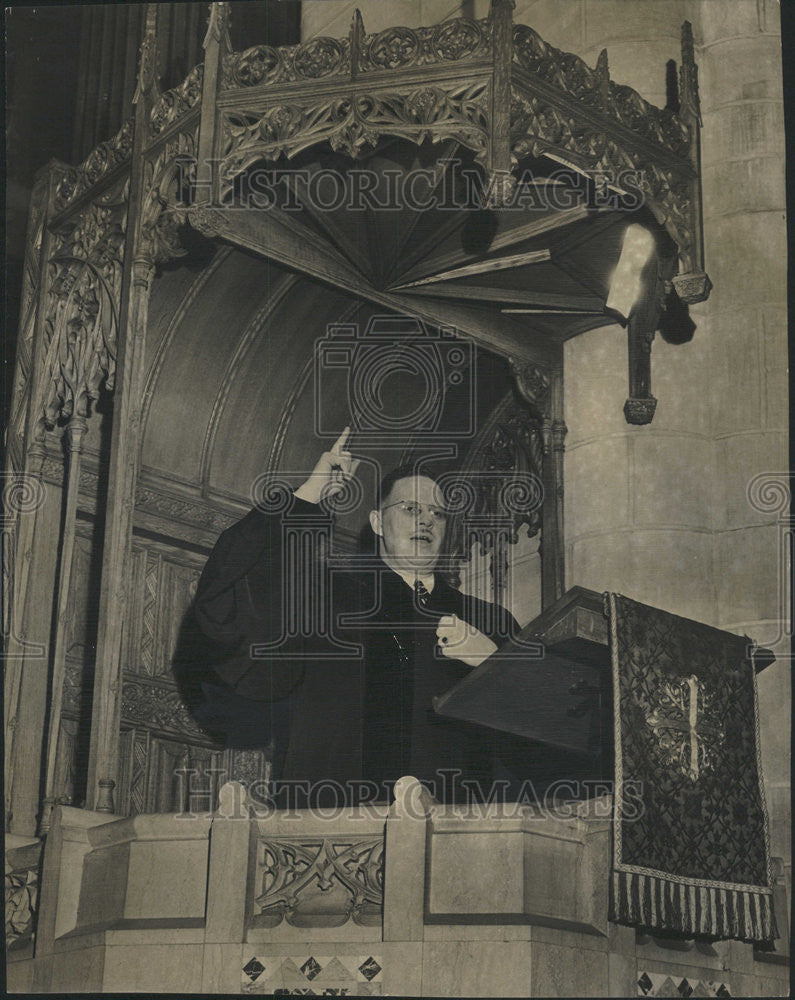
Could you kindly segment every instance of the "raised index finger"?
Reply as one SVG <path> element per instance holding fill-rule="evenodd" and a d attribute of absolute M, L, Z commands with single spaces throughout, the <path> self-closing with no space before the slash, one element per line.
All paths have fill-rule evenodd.
<path fill-rule="evenodd" d="M 340 454 L 344 449 L 350 434 L 350 426 L 346 426 L 340 436 L 331 447 L 330 451 L 335 454 Z"/>

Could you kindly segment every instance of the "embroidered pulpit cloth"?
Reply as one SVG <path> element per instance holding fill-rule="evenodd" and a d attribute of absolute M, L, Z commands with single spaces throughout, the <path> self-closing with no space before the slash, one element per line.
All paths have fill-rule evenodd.
<path fill-rule="evenodd" d="M 611 920 L 652 930 L 718 938 L 732 938 L 768 944 L 777 936 L 773 912 L 768 830 L 760 757 L 756 681 L 749 640 L 639 603 L 614 593 L 607 595 L 613 676 L 615 739 L 615 780 Z"/>

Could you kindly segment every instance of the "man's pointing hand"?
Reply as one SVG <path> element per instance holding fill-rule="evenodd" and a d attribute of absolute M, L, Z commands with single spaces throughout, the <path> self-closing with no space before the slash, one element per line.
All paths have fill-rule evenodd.
<path fill-rule="evenodd" d="M 330 450 L 322 453 L 310 477 L 295 492 L 295 497 L 316 504 L 323 498 L 331 497 L 341 492 L 345 487 L 346 482 L 354 475 L 360 460 L 354 459 L 349 451 L 345 450 L 351 428 L 347 425 Z"/>

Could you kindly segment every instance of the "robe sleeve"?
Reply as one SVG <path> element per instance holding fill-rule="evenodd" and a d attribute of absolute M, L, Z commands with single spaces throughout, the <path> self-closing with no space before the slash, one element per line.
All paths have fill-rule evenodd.
<path fill-rule="evenodd" d="M 256 509 L 219 537 L 200 578 L 194 603 L 194 617 L 205 642 L 208 665 L 236 694 L 262 703 L 286 699 L 303 680 L 305 666 L 304 655 L 312 652 L 300 636 L 284 642 L 273 653 L 252 655 L 253 647 L 278 643 L 283 631 L 284 610 L 282 514 L 266 514 Z M 296 499 L 292 510 L 321 514 L 320 509 Z M 298 572 L 306 572 L 308 568 L 298 566 Z"/>

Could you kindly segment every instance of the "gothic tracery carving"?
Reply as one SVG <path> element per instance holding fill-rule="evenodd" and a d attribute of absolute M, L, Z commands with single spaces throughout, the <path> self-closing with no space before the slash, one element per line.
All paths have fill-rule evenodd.
<path fill-rule="evenodd" d="M 204 64 L 197 64 L 180 85 L 162 94 L 150 111 L 149 120 L 149 126 L 152 136 L 157 135 L 197 105 L 201 101 Z"/>
<path fill-rule="evenodd" d="M 491 34 L 491 19 L 456 18 L 431 27 L 412 28 L 397 26 L 356 38 L 355 66 L 352 66 L 351 37 L 339 39 L 320 36 L 298 45 L 277 47 L 259 45 L 228 55 L 224 62 L 224 87 L 247 87 L 341 76 L 449 62 L 459 62 L 485 58 L 490 54 Z"/>
<path fill-rule="evenodd" d="M 440 86 L 413 87 L 407 91 L 336 98 L 319 103 L 305 104 L 298 101 L 272 108 L 263 113 L 247 111 L 228 112 L 223 115 L 223 165 L 228 179 L 240 172 L 260 158 L 274 159 L 281 155 L 291 156 L 309 146 L 327 139 L 335 150 L 356 157 L 365 145 L 375 145 L 379 136 L 387 134 L 401 136 L 418 143 L 430 138 L 435 142 L 448 138 L 455 138 L 483 158 L 487 150 L 488 85 L 484 82 L 462 84 L 455 82 Z"/>
<path fill-rule="evenodd" d="M 284 920 L 295 926 L 339 926 L 351 918 L 355 923 L 371 925 L 380 923 L 383 897 L 384 836 L 345 837 L 331 837 L 312 840 L 260 839 L 258 846 L 254 905 L 261 922 L 269 926 L 275 926 Z M 318 905 L 318 897 L 327 899 Z"/>
<path fill-rule="evenodd" d="M 195 179 L 196 155 L 196 128 L 171 136 L 144 165 L 144 188 L 145 192 L 142 212 L 139 254 L 153 265 L 177 257 L 184 256 L 186 252 L 179 239 L 179 229 L 183 222 L 183 214 L 177 207 L 181 200 L 183 188 Z"/>
<path fill-rule="evenodd" d="M 132 151 L 134 119 L 129 117 L 115 136 L 96 147 L 80 165 L 66 170 L 55 191 L 54 204 L 57 211 L 64 209 L 79 196 L 91 188 L 116 167 L 128 161 Z"/>
<path fill-rule="evenodd" d="M 39 419 L 50 426 L 72 415 L 87 416 L 90 402 L 97 399 L 103 383 L 112 389 L 115 372 L 116 346 L 126 223 L 126 202 L 120 196 L 115 203 L 90 204 L 55 243 L 55 252 L 49 262 L 50 290 L 43 331 L 46 347 L 43 396 Z"/>

